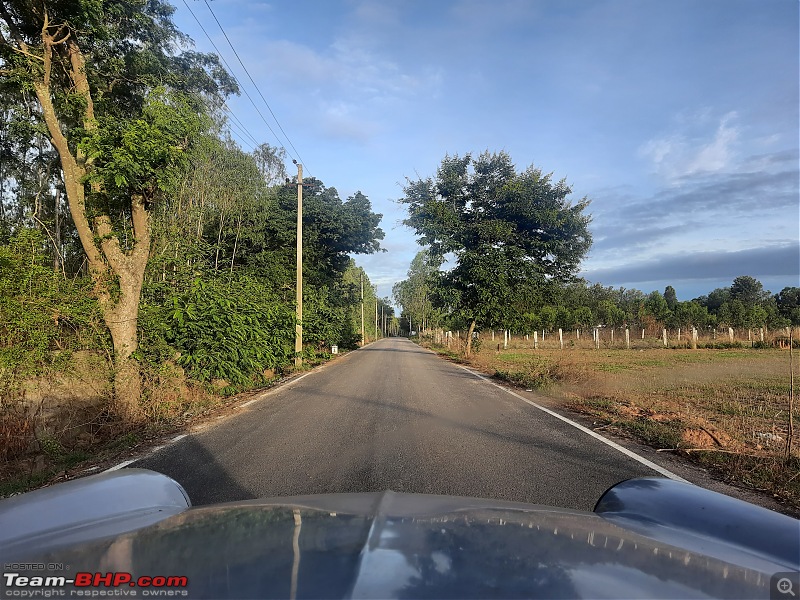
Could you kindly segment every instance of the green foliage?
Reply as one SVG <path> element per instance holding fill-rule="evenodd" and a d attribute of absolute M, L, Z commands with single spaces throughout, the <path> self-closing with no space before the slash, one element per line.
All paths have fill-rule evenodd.
<path fill-rule="evenodd" d="M 188 140 L 195 139 L 208 124 L 207 118 L 197 111 L 198 103 L 190 101 L 188 96 L 160 87 L 147 94 L 140 114 L 135 118 L 123 120 L 112 114 L 99 117 L 97 122 L 98 126 L 86 133 L 79 145 L 94 165 L 86 181 L 96 185 L 96 189 L 101 191 L 94 194 L 107 200 L 117 195 L 141 194 L 150 202 L 174 191 L 189 163 L 186 148 Z"/>
<path fill-rule="evenodd" d="M 554 382 L 549 377 L 547 373 L 542 371 L 538 372 L 514 371 L 496 370 L 495 377 L 508 382 L 531 389 L 541 390 L 550 387 Z"/>
<path fill-rule="evenodd" d="M 667 448 L 672 449 L 679 448 L 682 442 L 682 435 L 684 424 L 678 420 L 674 420 L 662 422 L 644 417 L 633 420 L 623 421 L 617 423 L 634 434 L 647 444 L 657 448 Z"/>
<path fill-rule="evenodd" d="M 402 308 L 406 320 L 410 320 L 412 324 L 418 324 L 418 329 L 424 321 L 431 327 L 438 326 L 442 318 L 441 310 L 434 307 L 434 300 L 437 294 L 436 288 L 441 261 L 432 256 L 427 250 L 422 250 L 416 254 L 407 273 L 407 279 L 395 284 L 392 291 L 395 300 Z"/>
<path fill-rule="evenodd" d="M 243 276 L 228 284 L 213 280 L 206 282 L 198 278 L 188 291 L 172 296 L 170 305 L 143 306 L 141 324 L 146 338 L 157 341 L 161 339 L 178 353 L 176 361 L 193 378 L 206 383 L 219 378 L 239 387 L 261 381 L 263 371 L 267 369 L 276 370 L 288 364 L 294 354 L 294 314 L 285 304 L 270 298 L 262 283 L 255 279 Z M 162 359 L 163 346 L 143 343 L 142 356 L 152 361 Z"/>
<path fill-rule="evenodd" d="M 351 317 L 352 308 L 356 302 L 355 290 L 348 284 L 339 284 L 332 289 L 326 288 L 311 288 L 304 291 L 303 336 L 306 347 L 317 352 L 326 352 L 330 350 L 330 346 L 336 345 L 344 349 L 356 348 L 360 340 L 360 333 L 355 323 Z"/>
<path fill-rule="evenodd" d="M 571 279 L 590 246 L 589 217 L 583 213 L 589 202 L 584 199 L 573 205 L 568 199 L 571 190 L 563 180 L 556 183 L 539 169 L 532 167 L 518 174 L 508 154 L 485 152 L 475 159 L 470 155 L 443 158 L 435 178 L 407 182 L 401 202 L 408 206 L 409 217 L 404 223 L 413 228 L 433 257 L 441 258 L 449 252 L 455 256 L 455 266 L 438 277 L 436 305 L 444 311 L 484 326 L 510 326 L 524 311 L 518 309 L 532 296 L 539 296 L 550 280 L 561 281 Z"/>
<path fill-rule="evenodd" d="M 785 287 L 780 293 L 776 295 L 775 299 L 780 316 L 788 321 L 791 325 L 796 326 L 800 325 L 800 287 Z"/>
<path fill-rule="evenodd" d="M 60 273 L 54 272 L 45 251 L 45 240 L 41 231 L 34 229 L 21 229 L 14 234 L 9 244 L 0 246 L 0 372 L 4 371 L 8 381 L 13 378 L 38 374 L 67 355 L 63 351 L 104 348 L 108 343 L 108 337 L 104 330 L 97 304 L 91 297 L 91 284 L 85 279 L 65 279 Z"/>

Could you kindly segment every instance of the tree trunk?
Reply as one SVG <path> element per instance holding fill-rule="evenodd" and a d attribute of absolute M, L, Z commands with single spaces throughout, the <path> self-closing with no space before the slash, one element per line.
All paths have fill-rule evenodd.
<path fill-rule="evenodd" d="M 465 350 L 465 356 L 469 357 L 471 355 L 472 347 L 472 336 L 477 322 L 473 319 L 470 324 L 469 329 L 467 335 L 467 342 Z"/>
<path fill-rule="evenodd" d="M 240 213 L 237 222 L 237 228 L 236 233 L 232 255 L 231 259 L 230 268 L 230 274 L 232 275 L 233 272 L 235 256 L 237 249 L 241 226 L 242 221 L 242 217 Z M 230 277 L 229 280 L 230 283 Z"/>
<path fill-rule="evenodd" d="M 84 99 L 84 126 L 88 131 L 96 127 L 93 105 L 83 56 L 75 40 L 66 38 L 57 42 L 48 34 L 45 27 L 42 34 L 43 46 L 43 69 L 41 79 L 34 81 L 33 87 L 42 108 L 42 113 L 51 137 L 51 142 L 59 154 L 69 209 L 88 262 L 89 271 L 105 322 L 112 336 L 115 365 L 114 389 L 116 409 L 123 416 L 138 417 L 141 386 L 138 364 L 132 355 L 138 347 L 137 332 L 138 309 L 145 268 L 150 248 L 150 221 L 142 196 L 133 196 L 131 207 L 135 242 L 129 253 L 122 250 L 118 240 L 112 233 L 111 218 L 106 214 L 94 218 L 94 231 L 86 213 L 84 178 L 91 168 L 91 162 L 80 151 L 72 152 L 53 105 L 50 81 L 54 45 L 64 42 L 70 59 L 70 76 L 75 85 L 75 89 Z M 112 294 L 112 285 L 119 283 L 119 295 Z"/>
<path fill-rule="evenodd" d="M 215 273 L 218 271 L 221 242 L 221 236 L 223 229 L 225 216 L 224 211 L 221 211 L 220 216 L 220 221 L 219 225 L 217 245 L 215 259 L 215 265 L 214 269 Z"/>
<path fill-rule="evenodd" d="M 102 216 L 95 219 L 95 229 L 101 239 L 100 245 L 113 273 L 117 276 L 119 287 L 119 296 L 113 299 L 108 293 L 102 294 L 100 303 L 104 318 L 111 334 L 114 349 L 115 371 L 114 385 L 116 409 L 121 415 L 134 420 L 140 417 L 139 399 L 141 394 L 141 383 L 138 363 L 132 355 L 138 348 L 138 310 L 151 241 L 150 218 L 143 197 L 136 195 L 131 200 L 133 229 L 135 242 L 132 250 L 127 253 L 123 252 L 116 237 L 111 235 L 111 222 L 109 216 Z"/>

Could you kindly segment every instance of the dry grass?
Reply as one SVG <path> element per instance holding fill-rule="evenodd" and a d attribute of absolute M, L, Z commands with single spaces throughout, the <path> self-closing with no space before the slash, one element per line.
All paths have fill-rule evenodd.
<path fill-rule="evenodd" d="M 800 435 L 795 434 L 790 455 L 785 455 L 788 429 L 789 353 L 784 350 L 764 348 L 703 349 L 663 348 L 642 349 L 565 347 L 532 349 L 532 342 L 523 340 L 513 340 L 507 349 L 498 351 L 496 344 L 487 343 L 467 361 L 472 365 L 525 388 L 543 391 L 570 409 L 590 415 L 602 426 L 632 435 L 655 447 L 684 454 L 716 471 L 726 479 L 743 483 L 771 494 L 800 509 Z M 800 408 L 795 401 L 793 418 L 800 425 Z"/>

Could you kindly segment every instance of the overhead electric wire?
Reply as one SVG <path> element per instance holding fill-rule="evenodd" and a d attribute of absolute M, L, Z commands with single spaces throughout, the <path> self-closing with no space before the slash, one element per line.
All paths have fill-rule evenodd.
<path fill-rule="evenodd" d="M 246 136 L 242 131 L 239 126 L 234 126 L 236 125 L 230 122 L 228 124 L 228 132 L 231 137 L 246 150 L 249 152 L 254 152 L 258 144 L 254 145 Z"/>
<path fill-rule="evenodd" d="M 294 151 L 301 163 L 303 163 L 299 153 L 281 125 L 277 117 L 246 67 L 215 14 L 208 1 L 208 0 L 203 1 L 223 34 L 231 49 L 264 103 L 287 141 Z"/>
<path fill-rule="evenodd" d="M 246 126 L 241 121 L 232 111 L 226 103 L 222 104 L 223 109 L 229 117 L 228 123 L 229 129 L 235 128 L 237 134 L 251 146 L 251 150 L 257 148 L 260 144 L 248 130 Z"/>
<path fill-rule="evenodd" d="M 231 75 L 252 105 L 280 146 L 294 159 L 294 157 L 283 144 L 278 136 L 268 122 L 244 86 L 242 86 L 232 69 L 212 39 L 186 1 L 182 1 L 191 14 L 209 41 L 217 52 L 220 58 L 228 69 Z M 297 156 L 299 159 L 299 152 Z"/>

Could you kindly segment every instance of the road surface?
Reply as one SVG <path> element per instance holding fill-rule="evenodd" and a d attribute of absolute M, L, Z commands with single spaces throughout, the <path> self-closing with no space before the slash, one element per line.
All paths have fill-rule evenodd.
<path fill-rule="evenodd" d="M 386 338 L 340 358 L 296 382 L 268 393 L 205 430 L 190 435 L 129 466 L 156 470 L 174 478 L 183 485 L 195 505 L 254 498 L 344 492 L 393 491 L 482 497 L 590 510 L 603 491 L 613 484 L 632 477 L 658 475 L 652 469 L 582 431 L 403 338 Z"/>

